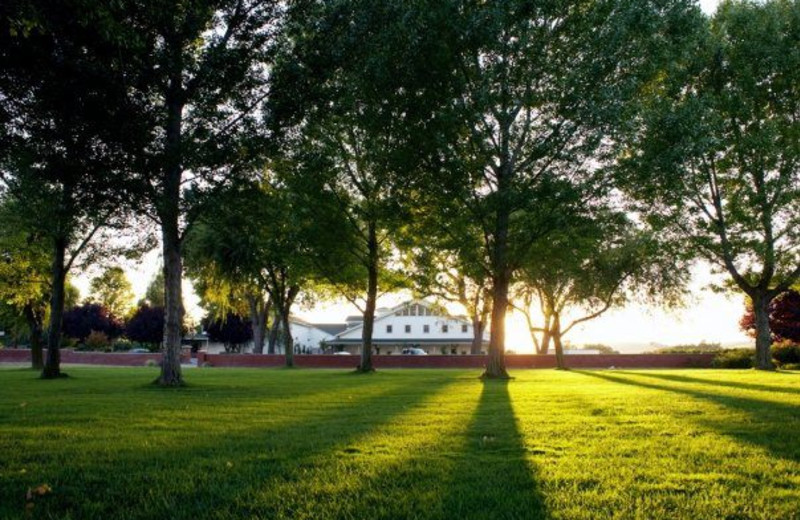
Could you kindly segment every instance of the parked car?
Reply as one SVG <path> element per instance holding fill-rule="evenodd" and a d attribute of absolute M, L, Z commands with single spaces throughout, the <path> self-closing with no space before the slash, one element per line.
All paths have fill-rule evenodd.
<path fill-rule="evenodd" d="M 420 348 L 405 348 L 402 352 L 403 355 L 427 355 L 427 352 Z"/>
<path fill-rule="evenodd" d="M 347 351 L 337 351 L 339 352 L 334 352 L 333 355 L 351 355 L 351 353 Z"/>
<path fill-rule="evenodd" d="M 134 348 L 127 351 L 130 353 L 150 353 L 150 350 L 149 350 L 145 348 Z"/>

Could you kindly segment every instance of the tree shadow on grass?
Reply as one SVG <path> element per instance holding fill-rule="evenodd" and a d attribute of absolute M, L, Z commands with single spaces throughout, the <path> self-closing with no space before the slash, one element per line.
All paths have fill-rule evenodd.
<path fill-rule="evenodd" d="M 290 518 L 294 509 L 312 497 L 293 494 L 292 489 L 310 477 L 352 439 L 379 427 L 444 387 L 450 381 L 444 377 L 433 377 L 410 388 L 409 380 L 402 377 L 370 377 L 368 382 L 343 376 L 353 383 L 340 386 L 325 399 L 314 398 L 302 402 L 298 407 L 266 408 L 273 413 L 286 413 L 288 418 L 253 418 L 259 411 L 256 399 L 218 403 L 219 417 L 230 422 L 230 429 L 221 424 L 212 430 L 191 431 L 190 416 L 185 417 L 181 424 L 159 423 L 159 434 L 150 439 L 150 448 L 138 450 L 124 444 L 104 450 L 95 446 L 91 456 L 75 454 L 72 462 L 51 469 L 47 480 L 54 492 L 37 507 L 37 513 L 54 517 L 94 518 L 170 518 L 174 519 L 227 518 Z M 283 495 L 260 496 L 259 491 L 266 488 L 285 490 Z M 212 412 L 201 424 L 209 427 L 215 416 Z"/>
<path fill-rule="evenodd" d="M 634 372 L 619 370 L 615 373 L 646 377 L 679 383 L 696 384 L 701 384 L 719 387 L 724 387 L 743 390 L 770 392 L 793 394 L 800 394 L 800 388 L 790 388 L 756 383 L 728 381 L 686 376 L 675 374 L 664 374 L 645 372 Z"/>
<path fill-rule="evenodd" d="M 763 448 L 778 457 L 800 463 L 800 446 L 796 441 L 796 432 L 800 424 L 800 406 L 733 395 L 665 384 L 660 384 L 632 379 L 635 376 L 666 379 L 658 374 L 634 373 L 626 373 L 622 376 L 592 371 L 574 371 L 584 375 L 616 383 L 654 390 L 670 392 L 722 406 L 733 411 L 745 414 L 745 418 L 734 416 L 726 416 L 721 419 L 713 419 L 702 415 L 694 416 L 694 421 L 703 426 L 709 427 L 717 433 L 737 439 L 751 445 Z"/>
<path fill-rule="evenodd" d="M 449 491 L 442 501 L 446 518 L 483 519 L 537 519 L 548 518 L 545 501 L 530 463 L 527 459 L 523 440 L 513 409 L 508 389 L 509 381 L 486 380 L 474 415 L 463 437 L 463 445 L 453 466 Z"/>

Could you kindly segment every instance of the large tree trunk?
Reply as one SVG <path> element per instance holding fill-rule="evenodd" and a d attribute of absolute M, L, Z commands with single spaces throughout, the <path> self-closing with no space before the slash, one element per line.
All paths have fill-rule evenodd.
<path fill-rule="evenodd" d="M 483 336 L 485 328 L 485 316 L 476 315 L 472 317 L 473 332 L 473 336 L 470 353 L 473 355 L 479 355 L 482 353 L 483 341 Z"/>
<path fill-rule="evenodd" d="M 493 248 L 492 253 L 492 304 L 490 340 L 488 354 L 489 358 L 482 377 L 504 379 L 509 378 L 505 363 L 505 320 L 509 305 L 508 295 L 511 275 L 508 259 L 508 240 L 510 209 L 507 202 L 511 173 L 506 154 L 497 179 L 497 201 Z"/>
<path fill-rule="evenodd" d="M 769 309 L 771 298 L 765 294 L 752 296 L 756 331 L 756 357 L 755 368 L 762 370 L 773 370 L 774 366 L 772 362 L 771 349 L 771 333 L 769 321 Z"/>
<path fill-rule="evenodd" d="M 173 55 L 172 72 L 166 98 L 167 116 L 163 192 L 158 204 L 158 210 L 162 232 L 165 288 L 165 323 L 161 374 L 157 381 L 160 386 L 182 386 L 183 382 L 180 360 L 181 344 L 181 328 L 183 316 L 182 293 L 182 262 L 180 224 L 180 204 L 182 171 L 182 118 L 183 106 L 181 49 L 177 42 L 170 42 L 174 50 Z"/>
<path fill-rule="evenodd" d="M 374 223 L 370 223 L 368 231 L 368 250 L 369 256 L 367 296 L 363 322 L 362 335 L 362 343 L 361 360 L 357 371 L 364 372 L 374 372 L 372 356 L 372 342 L 377 295 L 378 279 L 378 245 L 376 228 Z"/>
<path fill-rule="evenodd" d="M 23 311 L 29 330 L 30 335 L 31 357 L 31 364 L 33 369 L 38 370 L 42 370 L 44 366 L 43 348 L 42 339 L 43 341 L 42 319 L 39 312 L 38 314 L 33 305 L 30 303 L 25 306 Z"/>
<path fill-rule="evenodd" d="M 64 377 L 60 369 L 60 357 L 61 335 L 65 296 L 65 284 L 66 274 L 65 263 L 67 239 L 59 238 L 54 241 L 54 256 L 52 264 L 52 291 L 50 303 L 50 317 L 46 360 L 42 372 L 41 377 L 45 379 Z"/>
<path fill-rule="evenodd" d="M 162 233 L 164 244 L 165 312 L 165 319 L 163 349 L 163 355 L 161 367 L 161 374 L 157 382 L 160 386 L 179 386 L 183 385 L 180 355 L 181 351 L 181 327 L 183 319 L 182 290 L 182 262 L 179 242 L 172 232 L 166 232 Z M 177 222 L 173 229 L 177 232 Z"/>
<path fill-rule="evenodd" d="M 272 326 L 270 330 L 268 341 L 268 354 L 273 355 L 276 353 L 276 346 L 280 330 L 281 321 L 279 308 L 276 304 L 275 311 L 273 315 L 273 322 Z"/>
<path fill-rule="evenodd" d="M 266 324 L 271 305 L 271 300 L 264 301 L 263 297 L 251 296 L 249 298 L 250 315 L 251 317 L 253 340 L 253 353 L 258 354 L 262 354 L 263 350 L 266 332 Z"/>

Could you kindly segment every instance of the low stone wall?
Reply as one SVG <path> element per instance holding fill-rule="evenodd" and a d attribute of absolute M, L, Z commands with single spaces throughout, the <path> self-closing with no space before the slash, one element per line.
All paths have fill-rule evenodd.
<path fill-rule="evenodd" d="M 574 355 L 566 356 L 566 365 L 571 368 L 710 368 L 714 354 L 620 354 L 618 355 Z M 375 368 L 481 368 L 485 366 L 487 357 L 480 355 L 430 355 L 424 356 L 402 355 L 373 355 Z M 219 367 L 275 367 L 284 366 L 285 360 L 284 355 L 230 354 L 211 354 L 201 351 L 197 356 L 199 365 Z M 310 368 L 355 368 L 359 362 L 359 356 L 329 355 L 294 355 L 295 366 Z M 556 366 L 555 355 L 510 355 L 506 357 L 506 365 L 512 369 L 535 368 L 552 368 Z"/>
<path fill-rule="evenodd" d="M 162 353 L 137 353 L 117 352 L 109 353 L 76 351 L 72 349 L 61 349 L 61 362 L 65 364 L 79 364 L 121 366 L 143 366 L 151 362 L 160 363 L 162 357 Z M 31 351 L 27 349 L 7 349 L 0 349 L 0 363 L 30 363 Z M 182 362 L 188 363 L 191 355 L 188 349 L 183 349 L 181 356 Z"/>

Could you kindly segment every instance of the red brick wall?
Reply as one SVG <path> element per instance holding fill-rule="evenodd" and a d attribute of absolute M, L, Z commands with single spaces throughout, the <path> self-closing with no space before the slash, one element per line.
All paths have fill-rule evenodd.
<path fill-rule="evenodd" d="M 622 355 L 575 355 L 566 357 L 567 366 L 574 368 L 709 368 L 714 354 L 624 354 Z M 482 368 L 486 361 L 486 356 L 459 355 L 455 356 L 437 355 L 418 356 L 386 355 L 376 355 L 373 362 L 377 368 Z M 208 354 L 201 351 L 198 355 L 198 363 L 219 367 L 275 367 L 284 365 L 284 357 L 280 355 L 234 354 Z M 355 368 L 359 361 L 359 356 L 315 355 L 294 355 L 296 366 L 314 368 Z M 556 366 L 555 357 L 551 355 L 511 355 L 506 358 L 508 368 L 552 368 Z"/>
<path fill-rule="evenodd" d="M 143 366 L 151 360 L 158 364 L 163 356 L 159 353 L 128 353 L 122 352 L 114 353 L 92 352 L 80 352 L 69 349 L 61 349 L 61 362 L 67 364 L 82 364 L 124 366 Z M 0 363 L 7 362 L 30 362 L 30 350 L 24 349 L 0 349 Z M 189 349 L 184 349 L 181 356 L 182 362 L 188 362 L 190 358 Z"/>

